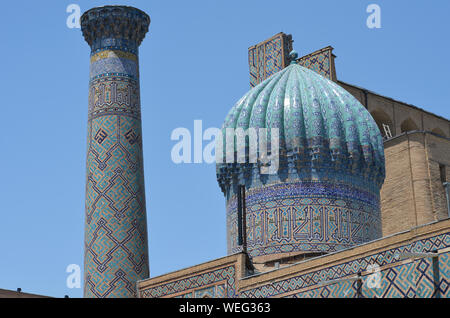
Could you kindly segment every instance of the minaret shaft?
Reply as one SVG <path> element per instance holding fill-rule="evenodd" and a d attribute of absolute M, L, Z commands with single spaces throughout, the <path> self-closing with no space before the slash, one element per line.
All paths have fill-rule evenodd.
<path fill-rule="evenodd" d="M 108 6 L 89 10 L 81 18 L 83 35 L 91 47 L 88 122 L 87 151 L 85 236 L 84 297 L 136 297 L 136 281 L 149 277 L 148 252 L 141 125 L 139 79 L 138 47 L 148 29 L 150 18 L 141 11 L 130 7 L 116 6 Z"/>

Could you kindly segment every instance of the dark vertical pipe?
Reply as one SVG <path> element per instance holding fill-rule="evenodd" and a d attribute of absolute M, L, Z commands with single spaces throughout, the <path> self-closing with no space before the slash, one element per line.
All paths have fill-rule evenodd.
<path fill-rule="evenodd" d="M 237 198 L 237 217 L 238 237 L 238 246 L 242 246 L 243 244 L 242 222 L 243 211 L 242 206 L 242 195 L 240 190 L 240 186 L 238 187 Z"/>
<path fill-rule="evenodd" d="M 447 206 L 448 217 L 450 218 L 450 183 L 448 182 L 444 182 L 443 184 L 446 192 Z"/>
<path fill-rule="evenodd" d="M 242 202 L 242 230 L 243 236 L 242 240 L 243 250 L 244 253 L 247 253 L 247 235 L 246 231 L 247 227 L 246 222 L 246 195 L 245 186 L 240 186 L 240 187 Z"/>
<path fill-rule="evenodd" d="M 238 202 L 238 245 L 242 247 L 242 251 L 246 253 L 247 251 L 246 236 L 246 214 L 245 191 L 245 186 L 241 185 L 238 188 L 237 198 Z"/>

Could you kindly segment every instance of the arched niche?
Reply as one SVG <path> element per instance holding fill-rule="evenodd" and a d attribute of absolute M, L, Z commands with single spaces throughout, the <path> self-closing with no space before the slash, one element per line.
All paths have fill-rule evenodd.
<path fill-rule="evenodd" d="M 433 129 L 432 132 L 433 133 L 444 137 L 448 137 L 447 136 L 442 129 L 441 129 L 437 127 Z"/>
<path fill-rule="evenodd" d="M 405 120 L 401 123 L 400 129 L 402 134 L 403 133 L 405 132 L 419 130 L 419 128 L 415 122 L 410 118 L 409 118 Z"/>
<path fill-rule="evenodd" d="M 376 109 L 370 112 L 376 123 L 384 139 L 385 138 L 389 138 L 394 136 L 395 134 L 392 121 L 390 117 L 387 113 L 380 109 Z"/>

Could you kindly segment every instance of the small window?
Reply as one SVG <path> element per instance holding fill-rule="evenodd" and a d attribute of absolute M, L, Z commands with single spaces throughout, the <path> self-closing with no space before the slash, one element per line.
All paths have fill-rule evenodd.
<path fill-rule="evenodd" d="M 440 173 L 440 178 L 442 183 L 445 183 L 447 181 L 446 178 L 446 166 L 442 164 L 439 165 Z"/>
<path fill-rule="evenodd" d="M 402 133 L 406 132 L 419 130 L 419 129 L 415 122 L 410 118 L 404 120 L 401 125 L 401 131 Z"/>

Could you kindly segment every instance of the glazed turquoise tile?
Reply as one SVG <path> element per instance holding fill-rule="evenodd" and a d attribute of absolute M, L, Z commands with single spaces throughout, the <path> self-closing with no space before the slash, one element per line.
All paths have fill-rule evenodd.
<path fill-rule="evenodd" d="M 141 108 L 139 94 L 138 47 L 147 32 L 150 20 L 147 14 L 135 8 L 119 6 L 107 6 L 89 10 L 82 16 L 81 23 L 83 35 L 91 48 L 91 57 L 89 91 L 86 191 L 84 270 L 84 296 L 97 298 L 112 297 L 136 297 L 136 281 L 149 277 L 147 229 L 142 148 Z"/>
<path fill-rule="evenodd" d="M 384 148 L 381 135 L 375 122 L 367 110 L 349 93 L 340 86 L 317 73 L 295 63 L 288 66 L 254 87 L 238 101 L 228 114 L 222 127 L 223 139 L 223 163 L 217 163 L 217 180 L 227 200 L 227 214 L 228 254 L 242 250 L 237 238 L 238 228 L 236 194 L 239 185 L 245 185 L 247 192 L 247 238 L 249 254 L 254 257 L 263 255 L 302 251 L 309 252 L 331 252 L 363 243 L 381 237 L 381 227 L 379 195 L 385 176 Z M 260 163 L 245 163 L 227 162 L 227 143 L 226 132 L 230 128 L 247 130 L 253 128 L 268 128 L 268 141 L 271 136 L 271 129 L 277 128 L 279 133 L 279 168 L 275 174 L 262 174 Z M 237 153 L 239 147 L 235 144 L 228 148 Z M 251 146 L 248 139 L 244 145 L 247 153 Z"/>

